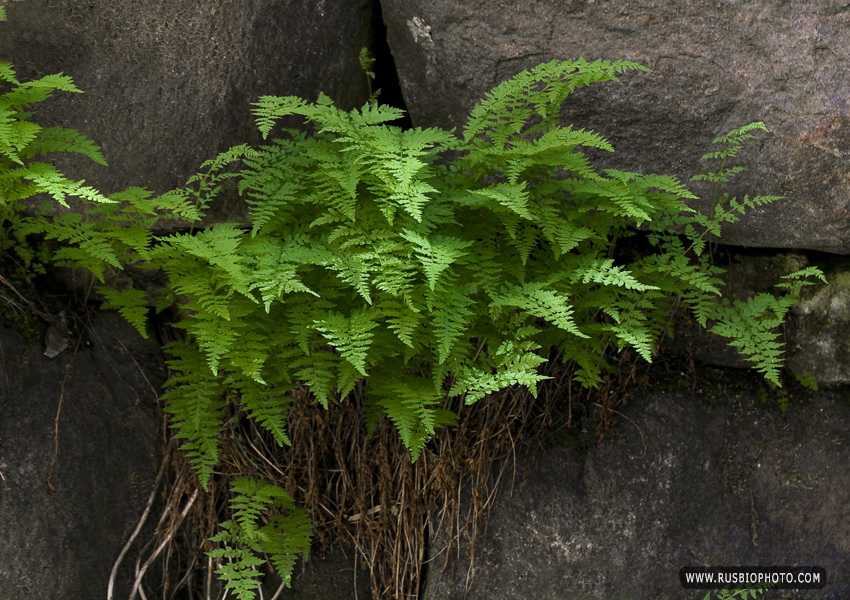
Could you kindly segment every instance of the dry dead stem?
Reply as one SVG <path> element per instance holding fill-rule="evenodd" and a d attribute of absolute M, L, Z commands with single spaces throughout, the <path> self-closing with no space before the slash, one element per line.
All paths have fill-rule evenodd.
<path fill-rule="evenodd" d="M 486 528 L 486 517 L 501 486 L 515 483 L 518 453 L 543 443 L 557 418 L 563 428 L 572 425 L 572 408 L 594 413 L 598 437 L 612 424 L 635 383 L 634 366 L 621 361 L 627 373 L 609 379 L 600 389 L 587 391 L 571 383 L 571 366 L 550 360 L 546 373 L 554 378 L 541 384 L 537 399 L 524 388 L 512 387 L 469 406 L 454 407 L 460 416 L 458 426 L 440 429 L 414 464 L 390 422 L 385 421 L 368 437 L 362 418 L 362 388 L 327 410 L 313 403 L 306 389 L 296 390 L 289 418 L 290 447 L 279 447 L 267 433 L 239 413 L 232 415 L 223 433 L 219 469 L 210 482 L 210 492 L 202 492 L 182 452 L 165 452 L 171 472 L 159 493 L 163 507 L 159 525 L 135 561 L 136 587 L 144 599 L 141 581 L 148 567 L 158 558 L 157 580 L 147 589 L 158 589 L 157 597 L 173 598 L 179 588 L 186 588 L 180 597 L 215 599 L 223 596 L 213 571 L 219 566 L 206 556 L 217 522 L 230 517 L 227 511 L 228 483 L 235 476 L 261 477 L 287 490 L 299 505 L 308 509 L 314 524 L 314 553 L 322 553 L 338 541 L 354 545 L 361 564 L 371 575 L 371 588 L 374 599 L 418 598 L 425 568 L 451 569 L 460 564 L 472 569 L 475 539 Z"/>

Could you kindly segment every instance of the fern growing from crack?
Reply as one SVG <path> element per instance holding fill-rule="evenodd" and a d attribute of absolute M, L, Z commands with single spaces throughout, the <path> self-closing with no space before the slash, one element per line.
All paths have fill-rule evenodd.
<path fill-rule="evenodd" d="M 713 199 L 709 214 L 696 212 L 685 202 L 696 198 L 676 177 L 593 168 L 582 148 L 613 152 L 612 144 L 596 133 L 559 123 L 560 106 L 578 86 L 616 80 L 625 71 L 647 69 L 629 61 L 578 61 L 544 63 L 497 86 L 473 110 L 461 135 L 435 128 L 405 130 L 388 124 L 403 114 L 372 99 L 360 109 L 341 111 L 323 94 L 313 104 L 297 97 L 261 97 L 253 111 L 265 140 L 282 117 L 299 116 L 314 127 L 314 134 L 284 129 L 259 150 L 239 145 L 206 162 L 185 188 L 156 197 L 139 187 L 105 197 L 26 159 L 60 144 L 98 159 L 97 149 L 79 135 L 24 126 L 21 97 L 34 101 L 50 89 L 76 90 L 60 76 L 6 95 L 0 105 L 0 158 L 8 207 L 35 192 L 47 192 L 60 204 L 72 195 L 89 204 L 84 215 L 69 210 L 51 218 L 48 205 L 17 225 L 23 234 L 40 233 L 64 242 L 58 259 L 90 270 L 102 281 L 107 270 L 131 263 L 166 271 L 171 284 L 164 301 L 181 298 L 187 339 L 172 344 L 167 412 L 205 488 L 218 461 L 219 435 L 228 402 L 237 403 L 281 444 L 290 443 L 285 429 L 291 389 L 304 384 L 322 406 L 342 400 L 360 382 L 365 382 L 367 428 L 389 417 L 415 461 L 437 428 L 456 422 L 448 407 L 455 396 L 470 404 L 508 386 L 523 385 L 534 393 L 543 377 L 537 370 L 554 349 L 576 365 L 574 379 L 586 386 L 598 385 L 607 369 L 606 350 L 631 348 L 649 362 L 674 306 L 681 301 L 701 325 L 727 338 L 768 380 L 777 383 L 782 347 L 776 330 L 803 286 L 823 276 L 814 268 L 787 275 L 780 297 L 761 295 L 747 302 L 721 302 L 722 269 L 712 264 L 706 243 L 721 234 L 721 227 L 776 196 Z M 270 546 L 256 520 L 262 506 L 277 502 L 291 510 L 289 498 L 253 483 L 239 482 L 244 515 L 224 525 L 216 540 L 231 544 L 215 556 L 233 561 L 220 572 L 240 598 L 252 598 L 257 551 L 292 556 L 306 539 L 301 528 L 293 551 Z M 150 226 L 163 217 L 195 225 L 231 177 L 250 209 L 248 225 L 225 223 L 201 230 L 154 237 Z M 703 176 L 719 186 L 741 170 L 727 165 L 753 131 L 765 127 L 755 122 L 714 141 L 727 147 L 704 158 L 721 160 L 719 171 Z M 149 298 L 141 289 L 102 289 L 106 299 L 143 333 Z M 614 247 L 642 227 L 653 251 L 631 261 L 615 258 Z M 293 565 L 288 557 L 278 562 L 285 580 Z M 0 75 L 13 84 L 15 75 L 5 66 Z"/>
<path fill-rule="evenodd" d="M 577 86 L 615 79 L 624 71 L 644 68 L 631 62 L 577 61 L 544 63 L 496 87 L 472 112 L 462 136 L 436 128 L 403 130 L 387 124 L 401 116 L 400 110 L 371 101 L 358 110 L 341 111 L 323 94 L 314 104 L 295 97 L 261 97 L 253 110 L 265 138 L 281 118 L 296 114 L 315 127 L 315 136 L 288 129 L 257 151 L 225 154 L 212 163 L 209 177 L 236 158 L 245 166 L 235 177 L 249 205 L 251 222 L 247 229 L 226 223 L 201 232 L 164 237 L 143 255 L 163 268 L 193 315 L 182 323 L 201 354 L 174 360 L 178 372 L 194 373 L 203 354 L 208 375 L 243 398 L 265 398 L 264 409 L 249 406 L 282 442 L 287 403 L 270 412 L 281 391 L 305 384 L 322 405 L 341 400 L 361 379 L 367 382 L 368 413 L 390 417 L 415 460 L 436 428 L 454 422 L 454 415 L 445 409 L 449 397 L 462 396 L 468 404 L 513 384 L 536 390 L 539 366 L 554 348 L 577 365 L 575 377 L 586 386 L 598 385 L 606 368 L 605 350 L 631 348 L 648 361 L 679 297 L 701 324 L 724 336 L 770 380 L 777 383 L 782 346 L 775 330 L 803 285 L 822 275 L 811 269 L 788 276 L 785 297 L 759 296 L 745 304 L 720 302 L 721 272 L 705 252 L 706 240 L 720 233 L 721 225 L 777 197 L 720 198 L 707 216 L 690 209 L 685 201 L 696 198 L 676 177 L 594 169 L 581 148 L 614 149 L 598 134 L 558 123 L 561 104 Z M 197 390 L 175 387 L 169 393 L 176 426 L 189 440 L 204 485 L 215 460 L 211 442 L 201 448 Z M 753 131 L 765 128 L 756 122 L 716 140 L 727 148 L 705 156 L 723 161 L 719 170 L 704 177 L 721 184 L 741 169 L 726 165 Z M 627 264 L 612 259 L 612 245 L 643 225 L 655 251 Z"/>

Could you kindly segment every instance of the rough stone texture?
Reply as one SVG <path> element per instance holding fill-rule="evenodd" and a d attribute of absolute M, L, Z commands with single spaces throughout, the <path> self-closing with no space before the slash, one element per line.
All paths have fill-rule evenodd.
<path fill-rule="evenodd" d="M 89 336 L 90 343 L 74 354 L 72 345 L 51 359 L 45 357 L 42 343 L 28 344 L 14 331 L 0 328 L 0 473 L 0 598 L 20 600 L 72 600 L 105 596 L 111 567 L 140 516 L 158 468 L 160 442 L 157 419 L 152 412 L 153 386 L 161 383 L 164 372 L 156 345 L 145 341 L 115 313 L 99 317 Z M 58 420 L 58 451 L 52 479 L 55 495 L 48 487 L 49 468 L 54 451 L 54 426 L 61 397 L 62 405 Z M 126 597 L 130 589 L 119 588 Z"/>
<path fill-rule="evenodd" d="M 850 46 L 850 11 L 846 2 L 737 2 L 644 0 L 626 3 L 586 0 L 383 0 L 383 13 L 404 96 L 415 125 L 463 126 L 468 110 L 493 86 L 524 69 L 552 59 L 630 59 L 653 69 L 652 74 L 630 72 L 621 83 L 607 82 L 579 90 L 568 100 L 564 119 L 608 136 L 617 151 L 606 163 L 626 170 L 676 174 L 685 181 L 708 168 L 698 158 L 708 151 L 712 138 L 755 120 L 764 121 L 773 134 L 764 134 L 739 156 L 748 169 L 729 189 L 733 195 L 783 194 L 787 199 L 754 212 L 740 223 L 724 228 L 724 243 L 746 246 L 811 249 L 850 254 L 850 170 L 846 164 L 850 151 L 850 72 L 846 68 Z"/>
<path fill-rule="evenodd" d="M 821 392 L 793 398 L 785 414 L 757 399 L 756 388 L 744 386 L 736 375 L 724 377 L 703 373 L 700 394 L 657 390 L 639 397 L 624 410 L 617 432 L 582 455 L 562 446 L 543 455 L 524 483 L 518 475 L 513 491 L 502 490 L 485 536 L 477 543 L 468 593 L 464 594 L 466 567 L 458 564 L 454 580 L 440 573 L 439 562 L 431 568 L 427 600 L 489 600 L 563 598 L 587 600 L 701 598 L 706 594 L 682 590 L 677 573 L 685 565 L 819 565 L 826 569 L 829 583 L 825 589 L 801 592 L 799 597 L 838 600 L 850 597 L 850 524 L 846 517 L 850 494 L 850 407 L 841 395 Z"/>
<path fill-rule="evenodd" d="M 850 385 L 850 272 L 845 265 L 825 272 L 830 284 L 806 291 L 792 309 L 796 326 L 787 368 L 796 374 L 811 373 L 819 383 L 830 385 Z"/>
<path fill-rule="evenodd" d="M 299 95 L 313 101 L 322 90 L 345 109 L 361 105 L 369 95 L 358 61 L 359 49 L 370 45 L 372 0 L 230 0 L 224 1 L 188 0 L 176 2 L 125 0 L 111 1 L 52 0 L 47 2 L 7 2 L 8 22 L 0 25 L 0 58 L 13 61 L 21 80 L 61 72 L 72 77 L 84 95 L 62 93 L 41 105 L 35 120 L 41 124 L 75 128 L 100 144 L 110 167 L 91 164 L 86 160 L 63 161 L 68 176 L 83 178 L 108 194 L 132 185 L 146 187 L 160 193 L 184 184 L 202 163 L 233 144 L 260 141 L 249 107 L 262 95 Z"/>
<path fill-rule="evenodd" d="M 370 575 L 367 569 L 359 568 L 355 577 L 354 570 L 355 559 L 352 550 L 336 549 L 321 558 L 313 555 L 306 564 L 301 563 L 296 567 L 292 577 L 292 587 L 284 590 L 280 595 L 281 599 L 289 598 L 300 600 L 326 600 L 330 599 L 343 600 L 367 600 L 372 598 L 370 590 Z M 271 598 L 280 586 L 281 580 L 275 575 L 264 580 L 264 597 Z"/>

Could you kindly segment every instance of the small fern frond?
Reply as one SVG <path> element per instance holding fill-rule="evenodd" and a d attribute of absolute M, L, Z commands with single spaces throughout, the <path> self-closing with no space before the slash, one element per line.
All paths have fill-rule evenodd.
<path fill-rule="evenodd" d="M 568 303 L 566 298 L 552 290 L 546 288 L 546 283 L 537 282 L 514 286 L 505 286 L 500 292 L 490 303 L 490 308 L 498 308 L 503 306 L 520 308 L 529 314 L 546 320 L 557 327 L 570 333 L 580 338 L 590 337 L 579 329 L 573 318 L 573 307 Z"/>
<path fill-rule="evenodd" d="M 573 283 L 580 281 L 584 284 L 592 282 L 607 286 L 625 287 L 625 289 L 643 291 L 660 289 L 656 286 L 644 284 L 637 280 L 630 272 L 619 266 L 614 266 L 614 259 L 595 259 L 590 261 L 585 261 L 585 265 L 573 271 L 572 279 Z"/>
<path fill-rule="evenodd" d="M 292 498 L 283 490 L 265 482 L 247 478 L 237 478 L 231 484 L 232 493 L 236 494 L 231 501 L 234 519 L 219 524 L 219 531 L 209 541 L 223 543 L 221 547 L 206 554 L 213 558 L 224 558 L 229 561 L 215 572 L 225 581 L 225 589 L 232 590 L 239 600 L 254 600 L 259 585 L 257 568 L 266 562 L 258 555 L 268 555 L 270 561 L 287 587 L 291 587 L 291 575 L 298 557 L 308 560 L 312 536 L 310 520 L 305 510 L 295 508 Z M 260 526 L 260 519 L 269 512 L 275 513 L 265 519 L 266 523 Z"/>
<path fill-rule="evenodd" d="M 21 158 L 27 159 L 37 154 L 42 154 L 52 152 L 72 152 L 85 155 L 97 164 L 108 166 L 101 152 L 100 148 L 85 136 L 74 130 L 61 127 L 52 127 L 40 130 L 35 138 L 20 153 Z"/>
<path fill-rule="evenodd" d="M 322 334 L 329 344 L 335 347 L 343 358 L 347 361 L 363 376 L 367 376 L 366 367 L 366 361 L 373 336 L 372 330 L 377 326 L 372 311 L 364 310 L 355 310 L 349 318 L 339 313 L 330 313 L 325 318 L 314 321 L 313 328 Z"/>
<path fill-rule="evenodd" d="M 393 422 L 401 439 L 410 452 L 413 461 L 417 460 L 425 444 L 439 427 L 456 424 L 456 416 L 449 411 L 439 408 L 445 398 L 445 392 L 435 389 L 430 379 L 409 376 L 405 376 L 389 382 L 380 382 L 370 387 L 370 394 L 374 396 L 378 405 L 384 409 L 385 413 Z"/>
<path fill-rule="evenodd" d="M 733 347 L 749 361 L 755 363 L 755 368 L 769 381 L 780 387 L 779 374 L 784 346 L 779 340 L 781 335 L 775 330 L 782 322 L 793 301 L 791 295 L 778 298 L 770 294 L 761 293 L 745 301 L 737 300 L 733 303 L 726 301 L 717 307 L 716 317 L 718 321 L 709 331 L 730 339 L 729 344 Z"/>
<path fill-rule="evenodd" d="M 529 342 L 524 344 L 501 346 L 496 353 L 500 358 L 499 365 L 494 371 L 473 366 L 468 366 L 462 369 L 455 383 L 449 391 L 450 395 L 465 395 L 465 404 L 471 404 L 491 393 L 498 391 L 516 384 L 526 386 L 536 398 L 537 382 L 551 378 L 538 373 L 537 368 L 547 360 L 532 352 L 540 346 Z"/>
<path fill-rule="evenodd" d="M 433 333 L 436 340 L 437 362 L 442 365 L 451 354 L 458 341 L 462 339 L 466 331 L 476 316 L 475 305 L 475 300 L 469 296 L 469 289 L 464 286 L 459 286 L 450 288 L 439 287 L 428 299 L 430 305 L 428 309 L 431 313 Z"/>
<path fill-rule="evenodd" d="M 297 378 L 305 384 L 319 403 L 326 409 L 329 405 L 329 401 L 333 399 L 337 380 L 335 376 L 340 359 L 335 353 L 324 350 L 314 350 L 305 355 L 299 356 L 290 362 L 290 366 L 295 372 Z"/>
<path fill-rule="evenodd" d="M 98 291 L 106 298 L 106 302 L 101 308 L 116 310 L 138 331 L 143 338 L 147 339 L 147 315 L 148 309 L 146 295 L 144 291 L 133 288 L 121 291 L 115 289 L 107 286 L 98 286 Z"/>
<path fill-rule="evenodd" d="M 510 138 L 523 132 L 534 133 L 535 127 L 526 128 L 526 124 L 533 115 L 540 115 L 547 127 L 556 118 L 562 103 L 575 88 L 595 82 L 609 80 L 618 81 L 616 74 L 631 69 L 649 71 L 646 67 L 627 61 L 612 62 L 599 60 L 588 64 L 583 58 L 575 61 L 552 61 L 522 72 L 492 89 L 480 103 L 473 108 L 464 131 L 464 141 L 468 143 L 474 138 L 483 134 L 490 136 L 493 147 L 502 148 Z"/>

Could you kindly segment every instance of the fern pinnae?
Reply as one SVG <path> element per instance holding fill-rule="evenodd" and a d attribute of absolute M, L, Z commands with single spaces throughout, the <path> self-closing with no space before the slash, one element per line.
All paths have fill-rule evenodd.
<path fill-rule="evenodd" d="M 274 439 L 280 446 L 292 444 L 286 430 L 286 421 L 293 399 L 288 388 L 289 381 L 279 383 L 272 385 L 257 382 L 254 378 L 237 375 L 228 377 L 228 385 L 240 392 L 239 400 L 251 418 L 271 434 Z"/>
<path fill-rule="evenodd" d="M 41 128 L 38 134 L 18 155 L 23 159 L 28 159 L 38 154 L 53 152 L 71 152 L 85 155 L 94 162 L 107 167 L 107 163 L 100 151 L 100 147 L 95 144 L 88 138 L 75 130 L 61 127 Z"/>
<path fill-rule="evenodd" d="M 258 580 L 259 574 L 255 569 L 266 562 L 259 555 L 267 556 L 287 588 L 291 586 L 291 575 L 298 556 L 308 561 L 312 535 L 310 521 L 305 510 L 295 508 L 293 499 L 283 490 L 264 481 L 241 477 L 231 481 L 233 519 L 219 524 L 219 532 L 209 540 L 223 545 L 206 554 L 212 558 L 217 559 L 225 558 L 229 561 L 215 572 L 225 581 L 225 589 L 233 592 L 239 600 L 253 600 L 260 585 Z M 260 526 L 259 519 L 271 512 L 264 524 Z"/>
<path fill-rule="evenodd" d="M 323 94 L 312 104 L 296 97 L 261 97 L 252 110 L 265 140 L 285 116 L 296 116 L 313 125 L 314 134 L 286 130 L 258 150 L 239 145 L 204 163 L 183 189 L 155 198 L 139 187 L 108 198 L 27 157 L 61 145 L 62 131 L 20 125 L 22 104 L 71 84 L 60 77 L 0 98 L 0 160 L 17 168 L 16 176 L 0 173 L 0 182 L 16 204 L 35 190 L 50 192 L 58 203 L 73 195 L 102 206 L 87 219 L 71 217 L 32 227 L 70 243 L 63 256 L 104 276 L 106 268 L 121 266 L 124 253 L 134 253 L 168 273 L 174 298 L 182 295 L 187 341 L 172 348 L 174 374 L 167 397 L 175 428 L 206 487 L 217 459 L 225 398 L 235 401 L 279 443 L 288 443 L 286 425 L 291 389 L 304 384 L 323 407 L 342 398 L 366 378 L 364 415 L 370 432 L 388 416 L 415 460 L 437 428 L 455 421 L 444 407 L 453 394 L 470 403 L 511 385 L 524 385 L 534 393 L 543 376 L 538 369 L 553 349 L 576 364 L 574 380 L 588 387 L 602 382 L 608 348 L 633 348 L 648 361 L 678 297 L 700 323 L 729 338 L 770 380 L 777 380 L 782 349 L 774 332 L 802 285 L 820 272 L 802 272 L 786 280 L 787 296 L 716 306 L 721 269 L 711 266 L 706 241 L 747 211 L 777 199 L 769 196 L 722 198 L 708 215 L 693 213 L 684 202 L 694 197 L 676 178 L 593 168 L 582 148 L 612 151 L 611 143 L 597 133 L 559 124 L 562 103 L 576 88 L 643 67 L 629 62 L 575 60 L 541 64 L 496 87 L 472 111 L 462 137 L 437 129 L 401 129 L 389 124 L 402 113 L 371 100 L 359 110 L 341 111 Z M 234 561 L 218 570 L 239 598 L 252 598 L 258 554 L 267 551 L 286 582 L 296 554 L 283 546 L 284 514 L 259 522 L 277 500 L 280 512 L 290 512 L 292 503 L 259 483 L 237 483 L 236 517 L 220 531 L 215 557 Z M 143 231 L 163 208 L 171 217 L 196 220 L 231 177 L 249 207 L 250 227 L 225 223 L 202 231 L 153 238 Z M 718 185 L 741 171 L 725 162 L 758 127 L 754 124 L 718 139 L 727 149 L 706 157 L 725 161 L 707 180 Z M 625 263 L 614 250 L 618 239 L 642 225 L 654 253 Z M 141 291 L 106 294 L 141 330 L 145 308 Z M 81 137 L 68 136 L 66 148 L 98 158 L 97 148 Z M 14 72 L 0 66 L 0 78 L 14 78 Z M 306 516 L 297 538 L 304 544 Z"/>
<path fill-rule="evenodd" d="M 207 490 L 209 481 L 218 458 L 218 450 L 220 443 L 217 436 L 220 430 L 223 417 L 224 402 L 223 397 L 225 389 L 221 381 L 210 372 L 204 359 L 197 350 L 186 343 L 175 343 L 166 347 L 172 358 L 167 364 L 176 372 L 165 384 L 168 390 L 162 397 L 167 401 L 166 411 L 173 415 L 171 427 L 177 430 L 175 438 L 187 440 L 181 447 L 187 454 L 195 468 L 202 486 Z"/>

